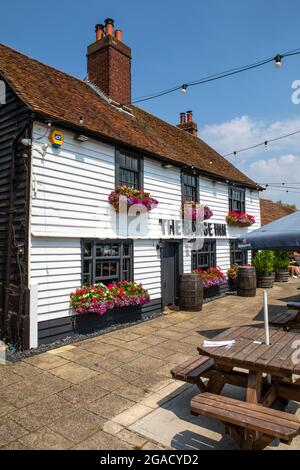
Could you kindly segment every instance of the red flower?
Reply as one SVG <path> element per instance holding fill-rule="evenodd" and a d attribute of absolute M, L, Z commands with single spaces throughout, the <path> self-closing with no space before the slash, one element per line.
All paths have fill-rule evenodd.
<path fill-rule="evenodd" d="M 122 286 L 123 283 L 122 282 L 118 282 L 117 284 L 119 287 Z"/>
<path fill-rule="evenodd" d="M 114 288 L 114 284 L 110 283 L 112 284 L 110 284 L 106 287 L 110 290 L 112 290 Z"/>
<path fill-rule="evenodd" d="M 119 296 L 123 296 L 124 294 L 124 290 L 123 289 L 119 289 L 118 294 Z"/>

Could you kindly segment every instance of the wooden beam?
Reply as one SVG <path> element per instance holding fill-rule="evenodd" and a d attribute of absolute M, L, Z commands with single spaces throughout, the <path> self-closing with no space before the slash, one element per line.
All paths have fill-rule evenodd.
<path fill-rule="evenodd" d="M 276 386 L 272 385 L 262 398 L 261 404 L 266 407 L 271 407 L 277 396 L 277 393 Z"/>
<path fill-rule="evenodd" d="M 276 384 L 276 393 L 279 398 L 282 398 L 287 400 L 291 400 L 295 401 L 300 402 L 300 383 L 283 383 L 281 382 Z"/>
<path fill-rule="evenodd" d="M 253 445 L 253 450 L 262 450 L 270 444 L 274 439 L 272 436 L 270 436 L 263 434 L 260 438 L 255 441 Z"/>

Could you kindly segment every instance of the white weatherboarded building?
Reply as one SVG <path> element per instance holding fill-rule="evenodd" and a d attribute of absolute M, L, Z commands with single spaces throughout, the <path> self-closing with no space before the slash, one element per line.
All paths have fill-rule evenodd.
<path fill-rule="evenodd" d="M 25 174 L 26 209 L 28 213 L 23 234 L 15 248 L 23 243 L 21 266 L 24 274 L 10 286 L 18 297 L 25 290 L 29 292 L 29 300 L 21 312 L 15 307 L 16 318 L 23 317 L 21 326 L 23 347 L 34 347 L 42 343 L 49 343 L 80 331 L 91 331 L 107 327 L 106 319 L 78 319 L 75 326 L 69 303 L 69 294 L 84 283 L 107 282 L 129 279 L 139 282 L 149 291 L 151 302 L 142 308 L 138 318 L 145 318 L 162 312 L 163 307 L 177 302 L 179 276 L 194 269 L 218 266 L 225 272 L 232 264 L 250 262 L 250 256 L 239 251 L 234 241 L 249 231 L 260 227 L 259 189 L 256 184 L 198 138 L 191 111 L 181 117 L 180 125 L 173 126 L 130 104 L 131 87 L 130 78 L 131 51 L 122 41 L 119 33 L 116 37 L 98 28 L 97 41 L 88 48 L 88 82 L 76 79 L 1 45 L 1 77 L 28 113 L 26 136 L 30 142 Z M 126 232 L 116 232 L 116 213 L 108 201 L 109 195 L 120 183 L 145 190 L 158 200 L 158 207 L 149 212 L 149 222 L 141 236 L 132 237 Z M 195 250 L 192 242 L 181 233 L 182 203 L 186 200 L 194 200 L 211 208 L 214 217 L 206 221 L 205 242 L 201 250 Z M 251 228 L 236 228 L 226 225 L 226 216 L 231 208 L 255 216 L 256 222 Z M 10 315 L 5 307 L 5 288 L 0 312 L 7 325 L 2 332 L 2 336 L 11 336 Z M 49 139 L 54 129 L 63 137 L 63 145 L 53 146 Z M 123 318 L 111 318 L 113 323 L 127 322 L 129 313 Z M 3 286 L 9 284 L 3 273 L 3 268 L 2 277 Z M 105 67 L 110 67 L 110 74 L 105 73 Z M 30 324 L 26 341 L 26 325 Z M 137 319 L 136 312 L 132 312 L 132 318 Z M 104 58 L 110 54 L 110 62 Z"/>

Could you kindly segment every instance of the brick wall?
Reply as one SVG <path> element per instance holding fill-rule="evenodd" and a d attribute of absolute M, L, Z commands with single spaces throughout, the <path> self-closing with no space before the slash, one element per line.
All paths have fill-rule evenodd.
<path fill-rule="evenodd" d="M 106 37 L 88 47 L 88 72 L 89 80 L 96 84 L 99 88 L 117 102 L 124 104 L 131 102 L 131 50 L 124 44 L 112 37 Z"/>

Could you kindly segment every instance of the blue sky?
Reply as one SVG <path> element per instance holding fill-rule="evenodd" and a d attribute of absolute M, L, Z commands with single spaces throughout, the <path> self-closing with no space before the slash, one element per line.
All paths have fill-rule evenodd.
<path fill-rule="evenodd" d="M 254 62 L 300 46 L 299 12 L 300 6 L 298 0 L 218 0 L 187 2 L 176 0 L 118 0 L 110 1 L 88 0 L 81 2 L 63 0 L 52 6 L 37 0 L 11 0 L 0 6 L 0 41 L 70 74 L 83 78 L 86 73 L 86 46 L 94 40 L 94 25 L 109 17 L 114 18 L 117 27 L 123 30 L 124 40 L 132 49 L 133 98 L 157 91 L 220 71 Z M 175 125 L 178 121 L 180 112 L 192 109 L 200 131 L 198 135 L 223 154 L 300 128 L 300 105 L 294 105 L 291 100 L 292 82 L 300 79 L 300 55 L 285 60 L 281 69 L 277 71 L 273 64 L 240 75 L 190 89 L 185 97 L 180 92 L 139 105 Z M 298 183 L 298 192 L 286 194 L 282 191 L 266 191 L 264 197 L 300 204 L 300 136 L 254 151 L 244 153 L 230 160 L 258 182 L 277 182 Z"/>

